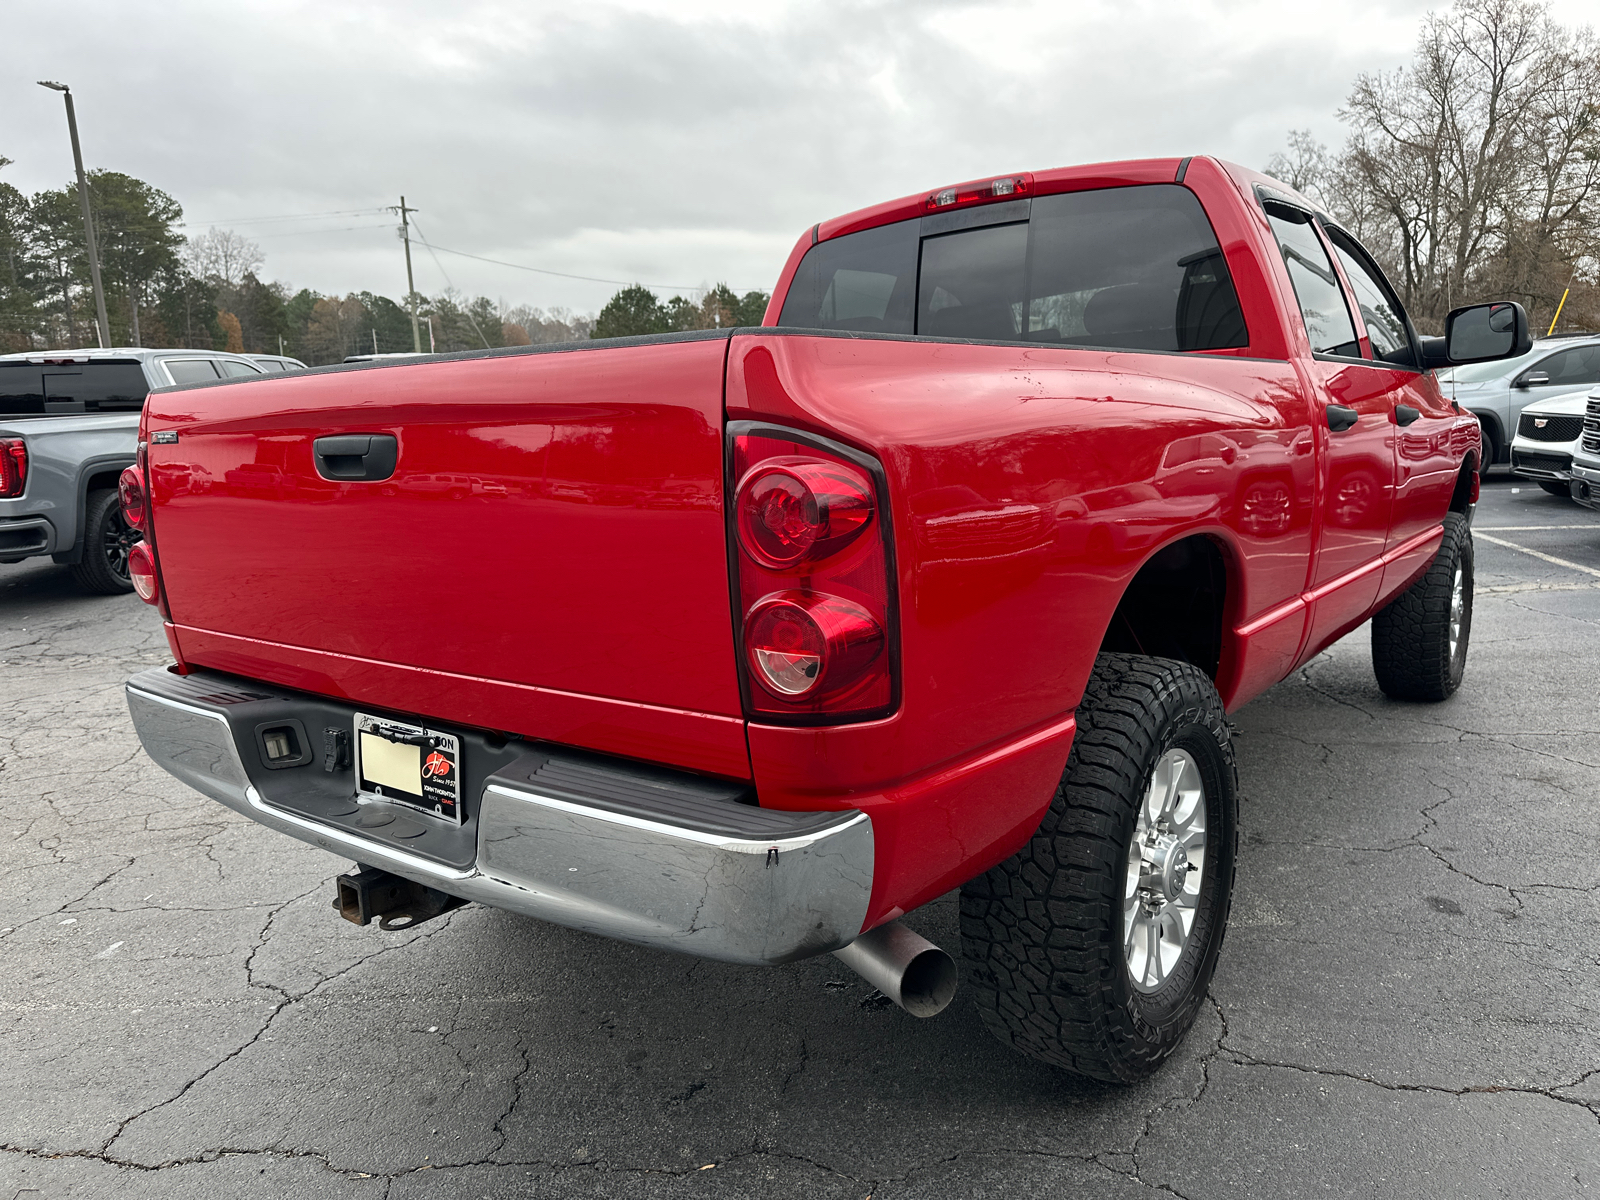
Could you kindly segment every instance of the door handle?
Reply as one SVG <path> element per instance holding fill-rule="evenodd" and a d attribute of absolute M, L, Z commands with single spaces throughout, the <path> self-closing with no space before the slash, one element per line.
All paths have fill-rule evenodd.
<path fill-rule="evenodd" d="M 1394 410 L 1394 415 L 1397 426 L 1406 426 L 1419 419 L 1422 414 L 1420 410 L 1405 404 L 1397 404 Z"/>
<path fill-rule="evenodd" d="M 1335 432 L 1341 432 L 1347 430 L 1356 424 L 1360 415 L 1356 409 L 1335 403 L 1330 403 L 1325 410 L 1328 427 Z"/>
<path fill-rule="evenodd" d="M 332 435 L 315 439 L 313 449 L 317 471 L 323 478 L 333 481 L 376 481 L 386 479 L 393 475 L 396 466 L 398 449 L 396 436 L 383 434 Z"/>

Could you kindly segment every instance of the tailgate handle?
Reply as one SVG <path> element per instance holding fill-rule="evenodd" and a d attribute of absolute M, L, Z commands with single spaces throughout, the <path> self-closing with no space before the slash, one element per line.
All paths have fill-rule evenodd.
<path fill-rule="evenodd" d="M 317 472 L 325 479 L 336 481 L 376 481 L 386 479 L 393 475 L 397 460 L 398 447 L 396 437 L 386 434 L 361 434 L 328 436 L 315 439 L 313 446 Z"/>

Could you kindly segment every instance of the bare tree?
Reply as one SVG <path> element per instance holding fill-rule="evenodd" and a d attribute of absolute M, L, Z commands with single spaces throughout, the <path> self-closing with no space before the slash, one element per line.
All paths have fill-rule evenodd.
<path fill-rule="evenodd" d="M 1343 183 L 1334 203 L 1361 213 L 1363 226 L 1378 227 L 1404 299 L 1415 315 L 1433 322 L 1480 291 L 1482 283 L 1518 281 L 1528 300 L 1545 298 L 1550 254 L 1568 255 L 1582 243 L 1593 244 L 1597 229 L 1590 202 L 1596 197 L 1600 69 L 1591 32 L 1565 30 L 1550 18 L 1548 4 L 1517 0 L 1460 0 L 1447 14 L 1430 14 L 1424 21 L 1414 65 L 1391 74 L 1361 75 L 1341 115 L 1355 130 L 1339 163 Z"/>
<path fill-rule="evenodd" d="M 1333 161 L 1325 144 L 1317 140 L 1309 129 L 1290 131 L 1287 136 L 1288 153 L 1278 152 L 1272 155 L 1265 168 L 1266 173 L 1275 177 L 1310 199 L 1321 202 L 1323 189 L 1327 186 L 1333 171 Z"/>
<path fill-rule="evenodd" d="M 264 256 L 258 245 L 232 230 L 221 230 L 213 227 L 205 233 L 188 238 L 183 253 L 184 262 L 193 275 L 231 288 L 239 286 L 246 275 L 257 271 L 264 262 Z"/>

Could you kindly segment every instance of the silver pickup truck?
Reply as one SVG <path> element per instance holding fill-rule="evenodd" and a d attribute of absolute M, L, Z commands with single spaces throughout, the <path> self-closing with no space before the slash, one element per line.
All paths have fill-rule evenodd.
<path fill-rule="evenodd" d="M 264 366 L 242 355 L 210 351 L 117 348 L 58 350 L 0 355 L 0 564 L 46 555 L 71 567 L 76 582 L 91 593 L 114 594 L 133 590 L 127 566 L 128 550 L 141 536 L 125 524 L 116 496 L 120 472 L 135 461 L 140 414 L 148 391 L 159 386 L 264 374 Z"/>

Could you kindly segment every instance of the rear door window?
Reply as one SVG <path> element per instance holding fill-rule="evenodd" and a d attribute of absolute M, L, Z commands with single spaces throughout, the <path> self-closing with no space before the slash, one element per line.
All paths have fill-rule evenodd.
<path fill-rule="evenodd" d="M 779 325 L 986 340 L 1039 342 L 1102 348 L 1180 351 L 1245 347 L 1249 337 L 1224 256 L 1198 198 L 1178 185 L 1144 185 L 1035 197 L 1025 219 L 921 236 L 923 220 L 906 221 L 821 243 L 805 255 L 786 299 Z M 981 221 L 985 210 L 973 209 L 971 215 Z M 951 213 L 933 218 L 945 226 Z"/>
<path fill-rule="evenodd" d="M 1360 357 L 1360 346 L 1338 277 L 1307 213 L 1284 204 L 1269 202 L 1265 205 L 1268 218 L 1286 265 L 1311 344 L 1313 352 L 1345 357 Z"/>
<path fill-rule="evenodd" d="M 1242 347 L 1248 342 L 1244 320 L 1227 265 L 1205 212 L 1192 192 L 1177 185 L 1152 185 L 1050 195 L 1033 201 L 1027 340 L 1107 347 L 1182 351 Z"/>
<path fill-rule="evenodd" d="M 259 368 L 250 364 L 227 360 L 223 360 L 218 363 L 224 376 L 229 378 L 246 377 L 253 377 L 263 373 Z"/>
<path fill-rule="evenodd" d="M 219 376 L 212 360 L 204 359 L 166 359 L 164 364 L 168 373 L 176 384 L 182 384 L 215 380 Z"/>

